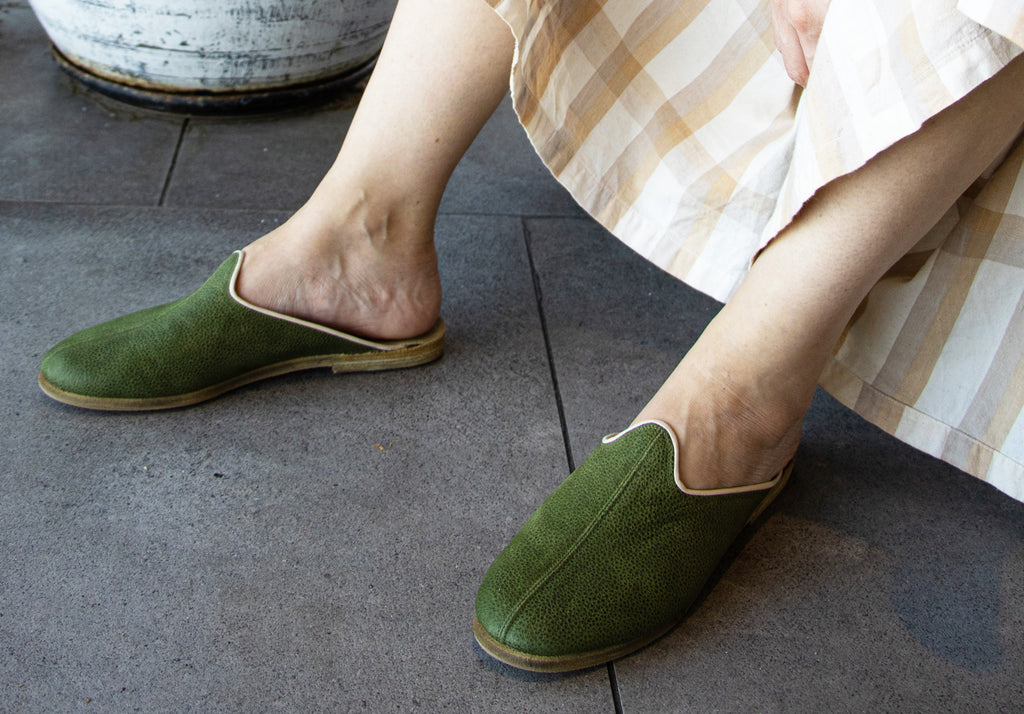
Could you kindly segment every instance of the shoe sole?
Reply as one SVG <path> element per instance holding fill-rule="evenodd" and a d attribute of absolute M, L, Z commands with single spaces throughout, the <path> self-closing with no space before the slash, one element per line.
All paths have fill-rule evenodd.
<path fill-rule="evenodd" d="M 681 623 L 690 614 L 688 608 L 680 617 L 666 626 L 627 643 L 577 654 L 550 656 L 533 655 L 510 648 L 493 638 L 474 615 L 472 626 L 474 637 L 482 649 L 497 660 L 514 667 L 525 670 L 543 673 L 558 673 L 585 669 L 607 663 L 624 657 L 652 643 L 669 632 Z M 778 482 L 774 485 L 746 522 L 747 527 L 758 519 L 785 486 L 793 469 L 794 462 L 790 461 L 783 470 Z"/>
<path fill-rule="evenodd" d="M 334 373 L 382 371 L 417 366 L 437 360 L 443 353 L 445 342 L 445 325 L 440 319 L 433 329 L 421 337 L 394 343 L 406 345 L 371 353 L 321 355 L 298 358 L 265 366 L 203 389 L 184 394 L 149 398 L 117 398 L 95 397 L 65 391 L 54 385 L 40 372 L 38 382 L 43 392 L 57 401 L 80 408 L 107 411 L 146 411 L 179 408 L 203 402 L 240 387 L 269 378 L 303 370 L 330 367 Z"/>

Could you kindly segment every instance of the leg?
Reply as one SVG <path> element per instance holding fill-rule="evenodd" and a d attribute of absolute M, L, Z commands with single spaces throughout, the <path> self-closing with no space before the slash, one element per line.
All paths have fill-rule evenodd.
<path fill-rule="evenodd" d="M 689 488 L 708 488 L 764 482 L 776 474 L 797 449 L 802 421 L 832 348 L 861 300 L 888 268 L 926 233 L 1020 130 L 1024 120 L 1024 105 L 1010 100 L 1024 92 L 1024 59 L 1019 58 L 994 78 L 859 169 L 823 188 L 786 230 L 762 252 L 740 289 L 714 320 L 637 419 L 659 418 L 670 424 L 682 440 L 680 469 Z"/>
<path fill-rule="evenodd" d="M 254 304 L 369 337 L 381 339 L 411 337 L 428 329 L 439 316 L 441 290 L 433 244 L 433 225 L 444 188 L 455 166 L 507 90 L 513 50 L 513 37 L 504 22 L 481 0 L 401 0 L 378 63 L 334 165 L 308 202 L 284 225 L 248 247 L 246 263 L 239 280 L 239 293 Z"/>
<path fill-rule="evenodd" d="M 459 159 L 505 93 L 513 52 L 512 32 L 481 0 L 401 0 L 379 61 L 336 162 L 307 203 L 286 224 L 247 247 L 235 283 L 235 257 L 226 261 L 202 288 L 170 306 L 128 315 L 72 335 L 46 353 L 41 361 L 39 383 L 44 392 L 56 400 L 81 407 L 105 410 L 163 409 L 195 404 L 252 381 L 300 369 L 329 366 L 336 371 L 399 368 L 436 359 L 443 345 L 443 327 L 437 323 L 442 292 L 433 243 L 433 224 L 445 185 Z M 241 307 L 231 294 L 232 285 L 243 299 L 270 313 Z M 357 336 L 352 339 L 322 330 L 328 325 Z M 279 313 L 320 323 L 311 327 L 282 317 Z"/>

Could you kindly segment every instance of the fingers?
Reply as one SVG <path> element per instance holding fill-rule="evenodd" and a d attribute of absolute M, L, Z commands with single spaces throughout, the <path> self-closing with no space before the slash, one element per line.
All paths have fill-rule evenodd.
<path fill-rule="evenodd" d="M 802 86 L 806 86 L 824 21 L 830 0 L 771 0 L 771 7 L 773 30 L 776 46 L 782 57 L 787 73 L 793 81 Z"/>
<path fill-rule="evenodd" d="M 789 0 L 771 0 L 773 32 L 776 47 L 780 53 L 788 76 L 799 85 L 805 86 L 809 75 L 809 70 L 799 36 L 789 20 L 788 11 Z"/>

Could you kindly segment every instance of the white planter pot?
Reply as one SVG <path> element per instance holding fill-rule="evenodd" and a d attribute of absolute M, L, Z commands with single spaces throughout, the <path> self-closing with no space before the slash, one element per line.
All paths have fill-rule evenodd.
<path fill-rule="evenodd" d="M 397 0 L 29 0 L 34 11 L 56 49 L 76 68 L 102 81 L 145 93 L 193 94 L 200 96 L 259 93 L 318 84 L 352 74 L 372 61 L 379 50 Z"/>

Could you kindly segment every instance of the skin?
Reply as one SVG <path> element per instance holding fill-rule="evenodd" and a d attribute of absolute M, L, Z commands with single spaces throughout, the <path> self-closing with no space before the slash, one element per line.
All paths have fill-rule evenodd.
<path fill-rule="evenodd" d="M 398 5 L 382 52 L 336 160 L 308 202 L 286 224 L 246 248 L 247 259 L 238 286 L 241 295 L 256 304 L 372 338 L 404 338 L 421 334 L 432 326 L 440 313 L 441 290 L 432 233 L 442 193 L 456 165 L 507 92 L 514 42 L 507 25 L 481 0 L 404 0 Z"/>
<path fill-rule="evenodd" d="M 669 424 L 679 437 L 681 478 L 690 489 L 705 489 L 761 483 L 771 479 L 793 456 L 814 389 L 834 345 L 861 300 L 887 269 L 913 246 L 1016 135 L 1024 122 L 1024 105 L 999 100 L 1024 92 L 1024 62 L 1017 60 L 988 82 L 856 171 L 822 188 L 791 224 L 760 254 L 748 277 L 636 419 L 657 418 Z M 238 285 L 241 295 L 255 304 L 373 338 L 406 338 L 426 331 L 439 316 L 441 292 L 432 229 L 444 188 L 456 164 L 506 92 L 514 44 L 507 26 L 480 0 L 401 0 L 376 69 L 334 165 L 308 202 L 285 225 L 250 245 Z M 827 4 L 824 0 L 772 0 L 776 36 L 787 70 L 796 83 L 806 83 Z"/>
<path fill-rule="evenodd" d="M 892 264 L 912 248 L 1012 140 L 1024 125 L 1024 107 L 1001 100 L 1024 91 L 1024 57 L 1011 63 L 1001 73 L 854 172 L 823 187 L 794 220 L 760 255 L 740 288 L 712 322 L 638 418 L 660 416 L 691 440 L 682 449 L 680 468 L 688 485 L 697 487 L 697 474 L 718 476 L 704 481 L 704 486 L 763 482 L 781 469 L 796 450 L 801 425 L 819 377 L 839 337 L 861 301 Z"/>
<path fill-rule="evenodd" d="M 801 86 L 806 85 L 830 0 L 771 0 L 770 4 L 775 44 L 781 55 L 788 74 L 792 80 Z"/>

